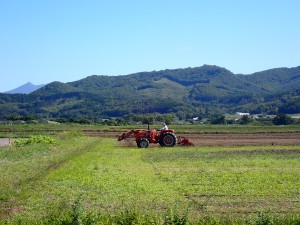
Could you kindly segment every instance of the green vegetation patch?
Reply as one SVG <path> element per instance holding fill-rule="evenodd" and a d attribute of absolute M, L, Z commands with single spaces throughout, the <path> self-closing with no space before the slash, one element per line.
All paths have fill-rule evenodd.
<path fill-rule="evenodd" d="M 14 223 L 75 224 L 209 224 L 258 224 L 262 221 L 273 221 L 273 224 L 291 221 L 290 225 L 299 223 L 300 193 L 300 146 L 284 146 L 204 147 L 185 147 L 161 148 L 152 146 L 147 149 L 120 147 L 115 139 L 94 138 L 84 137 L 78 133 L 68 132 L 56 135 L 57 145 L 52 145 L 41 143 L 19 147 L 11 147 L 0 149 L 0 171 L 3 177 L 0 189 L 0 216 L 3 221 Z"/>
<path fill-rule="evenodd" d="M 57 141 L 53 138 L 48 136 L 40 135 L 36 135 L 38 136 L 31 136 L 30 138 L 17 140 L 13 141 L 13 145 L 18 147 L 22 146 L 29 145 L 37 143 L 42 143 L 55 144 L 56 142 Z"/>

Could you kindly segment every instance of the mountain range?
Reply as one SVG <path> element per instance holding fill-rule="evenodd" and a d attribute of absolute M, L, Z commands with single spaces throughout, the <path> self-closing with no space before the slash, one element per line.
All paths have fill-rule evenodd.
<path fill-rule="evenodd" d="M 93 75 L 77 81 L 67 83 L 55 82 L 50 83 L 28 94 L 0 94 L 0 118 L 5 118 L 10 115 L 34 115 L 40 118 L 87 118 L 95 120 L 101 118 L 127 116 L 131 114 L 162 113 L 173 113 L 181 119 L 186 119 L 198 116 L 207 116 L 228 113 L 240 112 L 273 114 L 282 113 L 300 113 L 300 67 L 288 68 L 276 68 L 247 75 L 235 74 L 224 68 L 211 65 L 204 65 L 200 67 L 146 72 L 117 76 Z"/>
<path fill-rule="evenodd" d="M 12 90 L 4 92 L 4 93 L 11 94 L 18 94 L 16 93 L 23 94 L 28 94 L 44 86 L 45 86 L 45 84 L 39 85 L 35 85 L 30 82 L 27 83 L 16 88 Z"/>

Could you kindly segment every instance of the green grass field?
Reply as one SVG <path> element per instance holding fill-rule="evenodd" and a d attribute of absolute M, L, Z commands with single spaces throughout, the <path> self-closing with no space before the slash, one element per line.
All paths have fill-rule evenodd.
<path fill-rule="evenodd" d="M 14 146 L 0 148 L 0 171 L 1 175 L 0 198 L 0 216 L 2 224 L 234 224 L 300 224 L 300 146 L 260 146 L 230 147 L 182 147 L 166 148 L 152 147 L 145 149 L 122 147 L 115 139 L 86 137 L 74 132 L 62 132 L 55 135 L 56 143 L 37 143 L 18 147 Z"/>

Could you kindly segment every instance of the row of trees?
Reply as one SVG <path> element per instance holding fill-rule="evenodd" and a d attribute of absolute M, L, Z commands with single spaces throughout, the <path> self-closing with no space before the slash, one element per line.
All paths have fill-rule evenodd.
<path fill-rule="evenodd" d="M 225 116 L 223 115 L 221 115 L 221 116 L 213 118 L 211 118 L 210 122 L 209 120 L 210 124 L 233 124 L 233 123 L 237 124 L 244 125 L 252 123 L 258 120 L 255 120 L 249 116 L 248 115 L 244 115 L 240 118 L 236 120 L 226 120 Z M 287 125 L 298 122 L 286 114 L 279 114 L 272 118 L 267 119 L 269 118 L 259 119 L 262 121 L 266 122 L 270 122 L 275 125 Z"/>
<path fill-rule="evenodd" d="M 217 125 L 234 124 L 244 125 L 251 124 L 262 124 L 287 125 L 300 122 L 299 120 L 294 119 L 289 116 L 285 114 L 279 114 L 272 118 L 268 117 L 263 117 L 256 119 L 254 119 L 248 115 L 244 115 L 237 119 L 229 119 L 222 115 L 216 115 L 205 118 L 197 117 L 197 119 L 181 120 L 176 114 L 170 113 L 165 114 L 155 113 L 151 113 L 147 114 L 131 114 L 124 117 L 110 118 L 101 118 L 94 120 L 87 118 L 82 117 L 74 118 L 54 118 L 50 120 L 61 123 L 67 123 L 90 124 L 103 124 L 113 126 L 131 124 L 158 124 L 164 122 L 168 124 L 177 123 L 196 124 L 197 123 Z M 24 116 L 15 115 L 11 115 L 6 118 L 6 121 L 24 121 L 29 123 L 33 121 L 36 122 L 39 120 L 34 115 Z"/>

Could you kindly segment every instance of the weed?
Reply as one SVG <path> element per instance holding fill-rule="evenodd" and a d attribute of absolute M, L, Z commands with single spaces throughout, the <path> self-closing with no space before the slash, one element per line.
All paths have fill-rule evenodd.
<path fill-rule="evenodd" d="M 82 203 L 82 199 L 80 198 L 78 198 L 74 203 L 72 209 L 72 211 L 71 216 L 72 220 L 71 224 L 74 225 L 82 225 L 83 211 L 84 211 Z"/>
<path fill-rule="evenodd" d="M 274 225 L 274 219 L 272 214 L 260 212 L 258 215 L 258 216 L 255 222 L 255 225 Z"/>
<path fill-rule="evenodd" d="M 164 217 L 164 225 L 183 225 L 188 224 L 188 209 L 184 214 L 180 214 L 176 206 L 173 208 L 168 210 L 165 216 Z"/>

